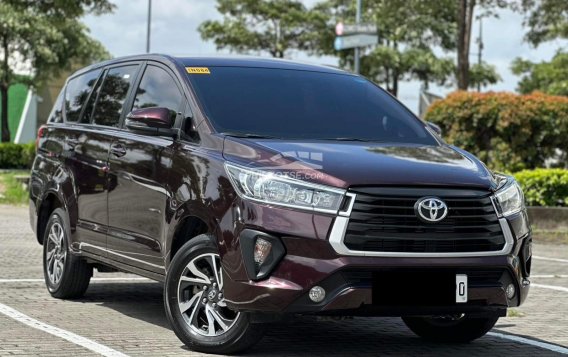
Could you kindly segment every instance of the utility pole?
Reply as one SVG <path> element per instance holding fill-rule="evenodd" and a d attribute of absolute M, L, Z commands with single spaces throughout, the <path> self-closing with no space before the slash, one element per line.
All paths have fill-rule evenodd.
<path fill-rule="evenodd" d="M 479 69 L 481 69 L 482 61 L 483 42 L 482 37 L 482 19 L 483 18 L 479 17 L 479 28 L 478 47 L 478 61 Z M 481 84 L 482 83 L 478 82 L 477 87 L 477 91 L 481 93 Z"/>
<path fill-rule="evenodd" d="M 148 8 L 147 27 L 146 46 L 146 53 L 149 53 L 150 51 L 150 44 L 151 24 L 151 16 L 152 4 L 152 0 L 148 0 Z"/>
<path fill-rule="evenodd" d="M 359 47 L 355 47 L 354 52 L 354 72 L 359 75 L 360 69 L 360 49 Z M 356 24 L 359 25 L 361 21 L 361 14 L 362 0 L 357 0 L 356 17 Z"/>

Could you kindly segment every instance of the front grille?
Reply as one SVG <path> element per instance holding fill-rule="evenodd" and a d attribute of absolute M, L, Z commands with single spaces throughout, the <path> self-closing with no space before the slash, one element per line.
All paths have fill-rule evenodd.
<path fill-rule="evenodd" d="M 360 188 L 349 190 L 356 195 L 343 243 L 351 250 L 381 252 L 428 253 L 451 253 L 499 251 L 505 246 L 505 239 L 491 200 L 489 192 L 476 190 L 399 188 Z M 425 223 L 417 217 L 414 208 L 416 201 L 425 196 L 434 196 L 443 200 L 449 209 L 446 217 L 439 222 Z"/>

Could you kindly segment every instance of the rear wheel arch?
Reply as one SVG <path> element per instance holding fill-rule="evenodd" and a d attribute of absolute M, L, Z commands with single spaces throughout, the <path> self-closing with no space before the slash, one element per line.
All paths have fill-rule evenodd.
<path fill-rule="evenodd" d="M 44 232 L 51 215 L 54 210 L 58 208 L 65 208 L 63 203 L 56 193 L 52 192 L 48 192 L 42 201 L 40 206 L 38 210 L 37 233 L 37 239 L 40 244 L 43 244 Z"/>

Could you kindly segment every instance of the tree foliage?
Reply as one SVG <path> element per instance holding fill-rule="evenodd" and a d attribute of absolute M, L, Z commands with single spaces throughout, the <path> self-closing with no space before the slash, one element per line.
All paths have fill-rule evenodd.
<path fill-rule="evenodd" d="M 521 10 L 526 14 L 524 23 L 529 29 L 525 37 L 528 42 L 535 46 L 537 46 L 544 42 L 558 38 L 568 38 L 568 1 L 564 0 L 522 0 Z"/>
<path fill-rule="evenodd" d="M 477 63 L 469 67 L 469 88 L 475 88 L 479 86 L 481 87 L 485 87 L 491 84 L 495 84 L 503 79 L 501 77 L 494 66 L 484 62 L 480 64 Z"/>
<path fill-rule="evenodd" d="M 417 0 L 369 0 L 364 3 L 362 15 L 363 22 L 377 23 L 379 42 L 377 46 L 363 50 L 361 58 L 361 73 L 379 83 L 396 96 L 398 89 L 398 85 L 401 80 L 418 79 L 427 85 L 431 82 L 443 84 L 453 76 L 454 67 L 451 59 L 436 55 L 432 49 L 437 46 L 448 51 L 454 49 L 456 28 L 452 4 L 454 0 L 442 0 L 433 2 Z M 325 55 L 338 55 L 342 67 L 351 67 L 353 62 L 353 51 L 347 50 L 338 52 L 333 49 L 334 25 L 338 22 L 352 23 L 355 16 L 355 2 L 346 0 L 326 0 L 317 5 L 313 10 L 325 15 L 327 27 L 320 30 L 320 38 L 312 52 Z"/>
<path fill-rule="evenodd" d="M 568 53 L 560 51 L 555 54 L 550 62 L 544 62 L 536 63 L 518 58 L 512 63 L 512 70 L 514 74 L 522 76 L 517 89 L 520 93 L 530 93 L 534 91 L 540 91 L 548 94 L 568 96 Z"/>
<path fill-rule="evenodd" d="M 2 118 L 2 141 L 10 141 L 7 113 L 8 89 L 14 83 L 23 82 L 31 86 L 35 86 L 61 71 L 69 68 L 72 63 L 88 63 L 110 56 L 101 44 L 88 36 L 88 30 L 77 18 L 87 13 L 103 13 L 113 10 L 113 5 L 107 0 L 1 0 L 0 5 L 0 94 L 2 98 L 1 108 Z M 31 76 L 20 76 L 16 74 L 17 70 L 16 66 L 20 66 L 24 63 L 30 64 L 32 71 Z"/>
<path fill-rule="evenodd" d="M 226 48 L 240 53 L 261 52 L 267 51 L 271 56 L 283 58 L 289 50 L 307 50 L 314 47 L 317 40 L 316 30 L 324 24 L 322 15 L 308 9 L 300 1 L 294 0 L 218 0 L 217 10 L 223 15 L 223 21 L 206 21 L 199 26 L 199 32 L 204 40 L 213 40 L 218 49 Z"/>

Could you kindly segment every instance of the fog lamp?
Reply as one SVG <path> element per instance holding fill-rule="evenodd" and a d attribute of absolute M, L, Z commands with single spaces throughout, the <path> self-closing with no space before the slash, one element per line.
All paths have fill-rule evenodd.
<path fill-rule="evenodd" d="M 512 299 L 515 295 L 516 290 L 514 285 L 513 284 L 509 284 L 506 289 L 506 294 L 508 299 Z"/>
<path fill-rule="evenodd" d="M 326 294 L 324 289 L 319 286 L 315 286 L 310 289 L 309 294 L 309 298 L 314 302 L 318 303 L 324 300 Z"/>
<path fill-rule="evenodd" d="M 260 237 L 257 237 L 255 244 L 254 251 L 254 260 L 257 267 L 260 267 L 264 262 L 269 255 L 272 249 L 272 244 L 268 241 Z"/>

